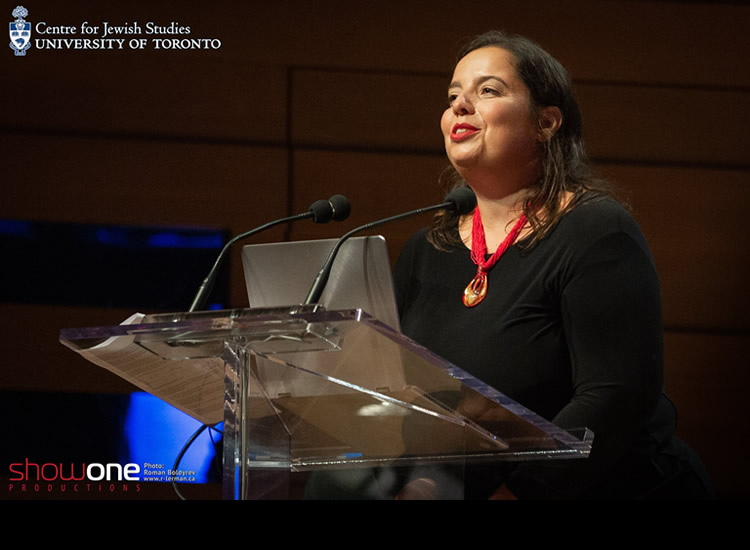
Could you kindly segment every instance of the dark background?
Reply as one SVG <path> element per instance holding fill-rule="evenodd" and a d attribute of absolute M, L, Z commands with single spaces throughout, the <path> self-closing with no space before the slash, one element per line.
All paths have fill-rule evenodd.
<path fill-rule="evenodd" d="M 750 111 L 750 8 L 745 2 L 557 1 L 489 2 L 407 1 L 144 2 L 44 1 L 25 2 L 29 21 L 59 25 L 145 23 L 189 25 L 191 38 L 221 39 L 220 50 L 101 51 L 30 49 L 24 58 L 0 50 L 0 83 L 4 89 L 0 118 L 0 219 L 35 222 L 67 229 L 73 226 L 210 228 L 233 235 L 270 220 L 306 209 L 314 200 L 342 192 L 352 200 L 353 216 L 341 225 L 318 226 L 303 222 L 268 232 L 253 242 L 337 236 L 361 223 L 439 201 L 436 179 L 446 165 L 438 125 L 457 48 L 467 38 L 495 27 L 523 34 L 541 43 L 571 71 L 582 108 L 588 148 L 597 168 L 627 196 L 653 250 L 662 280 L 666 337 L 666 388 L 681 412 L 678 433 L 702 455 L 721 498 L 739 498 L 750 494 L 750 479 L 745 470 L 748 430 L 743 400 L 748 388 L 748 238 L 745 228 L 750 192 L 747 128 Z M 45 238 L 41 256 L 32 261 L 6 233 L 0 261 L 7 275 L 0 305 L 1 385 L 6 425 L 33 431 L 29 418 L 69 415 L 85 418 L 91 400 L 115 402 L 134 388 L 58 344 L 60 328 L 116 324 L 136 310 L 186 309 L 179 296 L 166 304 L 157 300 L 172 284 L 152 272 L 160 266 L 180 265 L 179 283 L 202 279 L 211 261 L 185 250 L 179 258 L 148 253 L 118 258 L 81 253 L 78 240 Z M 247 301 L 236 251 L 225 283 L 227 306 L 244 307 Z M 394 260 L 409 234 L 428 220 L 422 218 L 382 227 Z M 39 291 L 47 278 L 79 288 L 76 294 Z M 2 457 L 31 451 L 3 437 Z M 43 438 L 51 455 L 61 452 L 57 437 Z M 8 24 L 15 4 L 5 4 Z"/>

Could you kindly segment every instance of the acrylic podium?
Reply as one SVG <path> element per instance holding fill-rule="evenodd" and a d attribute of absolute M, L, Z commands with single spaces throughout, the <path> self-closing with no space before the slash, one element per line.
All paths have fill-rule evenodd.
<path fill-rule="evenodd" d="M 284 498 L 290 491 L 287 485 L 291 473 L 339 472 L 352 469 L 415 468 L 486 461 L 546 460 L 587 457 L 593 435 L 587 431 L 569 432 L 557 427 L 358 309 L 328 311 L 312 305 L 286 308 L 237 310 L 151 315 L 125 325 L 61 330 L 61 342 L 100 366 L 109 369 L 140 388 L 159 397 L 207 425 L 224 421 L 224 497 L 229 499 Z"/>

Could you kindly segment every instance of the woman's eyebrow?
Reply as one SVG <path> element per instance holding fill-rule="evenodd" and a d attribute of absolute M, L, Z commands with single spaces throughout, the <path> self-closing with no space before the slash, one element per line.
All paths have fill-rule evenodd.
<path fill-rule="evenodd" d="M 474 85 L 480 84 L 488 80 L 494 79 L 502 83 L 506 88 L 510 88 L 506 81 L 500 77 L 495 75 L 478 75 L 474 80 Z M 461 84 L 457 81 L 450 82 L 449 89 L 456 88 L 461 88 Z"/>

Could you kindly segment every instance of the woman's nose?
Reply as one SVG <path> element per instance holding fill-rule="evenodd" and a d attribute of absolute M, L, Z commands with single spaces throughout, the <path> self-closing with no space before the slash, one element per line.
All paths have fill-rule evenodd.
<path fill-rule="evenodd" d="M 473 104 L 470 100 L 465 93 L 460 93 L 454 100 L 451 105 L 454 112 L 458 115 L 462 115 L 469 114 L 473 113 Z"/>

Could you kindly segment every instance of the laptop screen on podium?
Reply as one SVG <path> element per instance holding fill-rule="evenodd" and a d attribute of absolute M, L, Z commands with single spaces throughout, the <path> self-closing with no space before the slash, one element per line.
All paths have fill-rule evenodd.
<path fill-rule="evenodd" d="M 394 291 L 392 274 L 385 240 L 382 236 L 353 237 L 344 242 L 335 259 L 328 282 L 318 302 L 328 310 L 361 309 L 395 330 L 400 331 L 400 326 Z M 338 239 L 315 240 L 247 245 L 242 248 L 242 262 L 250 307 L 269 307 L 297 305 L 303 303 L 315 279 Z"/>

